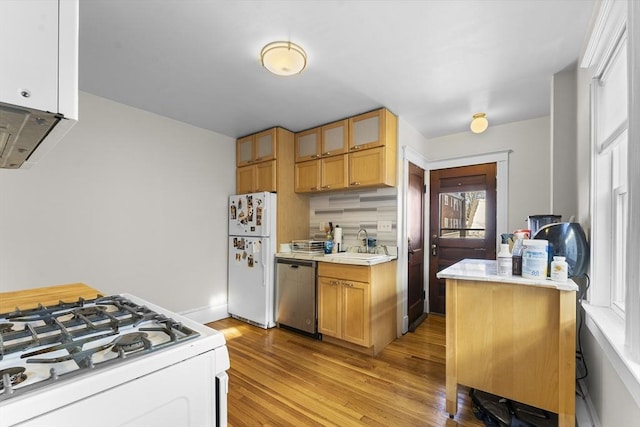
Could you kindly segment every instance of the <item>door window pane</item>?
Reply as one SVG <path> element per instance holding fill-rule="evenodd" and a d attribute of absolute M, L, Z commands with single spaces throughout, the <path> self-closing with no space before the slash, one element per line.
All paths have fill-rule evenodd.
<path fill-rule="evenodd" d="M 486 216 L 485 211 L 486 191 L 473 191 L 469 192 L 440 193 L 439 198 L 440 202 L 439 210 L 440 238 L 448 238 L 484 239 L 486 226 Z"/>

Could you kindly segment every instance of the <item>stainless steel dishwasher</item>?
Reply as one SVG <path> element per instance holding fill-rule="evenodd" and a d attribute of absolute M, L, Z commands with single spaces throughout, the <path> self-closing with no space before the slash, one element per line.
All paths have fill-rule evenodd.
<path fill-rule="evenodd" d="M 281 258 L 276 258 L 276 320 L 278 327 L 284 327 L 308 334 L 318 338 L 317 327 L 316 284 L 316 261 Z"/>

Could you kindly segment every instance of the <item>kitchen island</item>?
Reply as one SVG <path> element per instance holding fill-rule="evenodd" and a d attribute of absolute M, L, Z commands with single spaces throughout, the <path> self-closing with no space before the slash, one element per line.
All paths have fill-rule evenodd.
<path fill-rule="evenodd" d="M 577 285 L 572 281 L 560 283 L 546 279 L 532 280 L 516 276 L 497 276 L 496 261 L 466 259 L 439 272 L 436 277 L 446 279 L 446 410 L 452 417 L 457 411 L 457 385 L 461 384 L 558 414 L 559 427 L 575 426 L 575 368 L 576 300 Z"/>

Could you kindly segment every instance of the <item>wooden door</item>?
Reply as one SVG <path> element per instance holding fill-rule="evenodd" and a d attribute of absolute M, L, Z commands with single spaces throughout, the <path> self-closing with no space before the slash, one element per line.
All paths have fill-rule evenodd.
<path fill-rule="evenodd" d="M 318 277 L 318 331 L 324 335 L 341 338 L 341 302 L 342 298 L 341 293 L 341 287 L 339 280 L 325 277 Z"/>
<path fill-rule="evenodd" d="M 303 162 L 295 163 L 295 175 L 294 179 L 295 183 L 295 192 L 308 192 L 319 191 L 319 186 L 321 177 L 320 160 L 312 160 Z"/>
<path fill-rule="evenodd" d="M 430 171 L 430 205 L 429 252 L 430 256 L 429 271 L 429 312 L 445 314 L 445 280 L 436 279 L 437 272 L 465 258 L 482 259 L 495 259 L 496 255 L 496 163 L 476 165 Z"/>
<path fill-rule="evenodd" d="M 331 190 L 347 188 L 348 186 L 348 154 L 344 154 L 339 156 L 328 157 L 320 160 L 321 168 L 321 190 Z"/>
<path fill-rule="evenodd" d="M 272 160 L 270 161 L 262 162 L 255 165 L 256 171 L 256 191 L 264 191 L 273 192 L 277 191 L 276 180 L 276 160 Z"/>
<path fill-rule="evenodd" d="M 370 345 L 370 285 L 367 283 L 352 281 L 342 281 L 342 339 L 360 345 L 367 347 Z"/>
<path fill-rule="evenodd" d="M 424 309 L 425 296 L 424 275 L 424 197 L 425 193 L 424 170 L 413 164 L 409 163 L 409 180 L 407 194 L 408 198 L 407 207 L 408 262 L 408 294 L 407 307 L 409 331 L 413 331 L 423 321 L 426 316 Z"/>
<path fill-rule="evenodd" d="M 236 169 L 236 190 L 237 194 L 244 194 L 254 192 L 255 188 L 255 179 L 256 170 L 254 166 L 244 166 Z"/>
<path fill-rule="evenodd" d="M 349 156 L 349 185 L 354 187 L 357 186 L 368 186 L 377 185 L 384 183 L 385 173 L 385 153 L 384 148 L 380 148 L 368 149 L 350 153 Z"/>

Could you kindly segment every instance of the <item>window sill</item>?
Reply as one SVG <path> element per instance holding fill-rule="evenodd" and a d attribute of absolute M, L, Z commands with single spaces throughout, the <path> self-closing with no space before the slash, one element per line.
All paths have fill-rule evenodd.
<path fill-rule="evenodd" d="M 627 349 L 625 348 L 624 321 L 618 316 L 608 307 L 595 306 L 583 301 L 582 305 L 586 314 L 586 324 L 615 370 L 629 391 L 638 406 L 640 406 L 640 363 L 633 361 Z"/>

